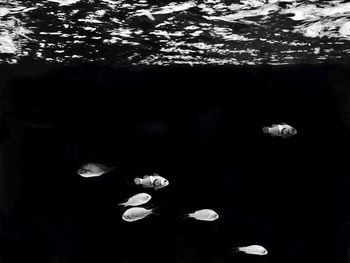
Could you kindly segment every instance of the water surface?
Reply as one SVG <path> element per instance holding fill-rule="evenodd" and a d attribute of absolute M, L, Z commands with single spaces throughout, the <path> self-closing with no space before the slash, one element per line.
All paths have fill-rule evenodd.
<path fill-rule="evenodd" d="M 284 64 L 338 62 L 346 62 L 349 53 L 350 23 L 350 4 L 341 0 L 324 1 L 278 0 L 215 0 L 181 1 L 173 2 L 169 0 L 135 1 L 113 0 L 60 0 L 34 1 L 17 0 L 5 2 L 0 5 L 0 50 L 2 62 L 15 63 L 22 57 L 29 57 L 41 61 L 70 63 L 85 62 L 92 62 L 131 65 L 166 65 L 181 64 L 194 65 L 201 64 L 220 65 L 224 64 L 237 65 Z"/>

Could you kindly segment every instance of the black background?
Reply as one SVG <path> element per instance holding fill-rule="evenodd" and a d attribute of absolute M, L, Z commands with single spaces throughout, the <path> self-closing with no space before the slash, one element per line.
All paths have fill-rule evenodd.
<path fill-rule="evenodd" d="M 0 249 L 2 262 L 124 262 L 349 262 L 349 174 L 350 170 L 349 155 L 350 99 L 348 92 L 350 81 L 350 69 L 344 65 L 313 66 L 305 65 L 278 67 L 208 67 L 126 68 L 94 65 L 76 66 L 37 65 L 29 62 L 1 68 L 1 119 L 0 204 L 1 212 Z M 157 214 L 133 223 L 124 222 L 121 217 L 124 210 L 117 205 L 138 192 L 147 192 L 153 196 L 146 208 L 157 208 Z M 117 166 L 116 170 L 101 177 L 88 179 L 77 176 L 76 170 L 80 164 L 91 161 Z M 146 190 L 133 184 L 133 178 L 155 172 L 170 180 L 170 186 L 156 191 Z M 262 134 L 261 127 L 281 122 L 285 122 L 298 129 L 298 134 L 285 140 Z M 183 218 L 183 214 L 202 208 L 212 208 L 221 216 L 216 222 L 202 222 Z M 243 254 L 229 254 L 230 247 L 261 244 L 270 252 L 263 257 Z"/>

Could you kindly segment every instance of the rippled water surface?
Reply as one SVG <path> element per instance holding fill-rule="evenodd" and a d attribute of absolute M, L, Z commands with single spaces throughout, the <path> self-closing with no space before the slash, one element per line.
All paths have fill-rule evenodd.
<path fill-rule="evenodd" d="M 350 3 L 341 0 L 325 1 L 267 0 L 199 0 L 194 1 L 142 0 L 135 1 L 115 0 L 81 0 L 9 1 L 1 0 L 0 5 L 0 61 L 7 63 L 17 63 L 20 58 L 28 56 L 37 60 L 68 63 L 83 62 L 97 62 L 128 65 L 211 64 L 255 65 L 260 64 L 278 64 L 337 62 L 346 62 L 350 49 Z"/>

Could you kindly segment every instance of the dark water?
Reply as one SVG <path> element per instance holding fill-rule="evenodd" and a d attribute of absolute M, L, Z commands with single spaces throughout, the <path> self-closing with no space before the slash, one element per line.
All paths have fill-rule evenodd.
<path fill-rule="evenodd" d="M 18 63 L 24 58 L 30 58 L 38 61 L 66 63 L 96 62 L 117 65 L 171 65 L 175 64 L 188 65 L 283 65 L 305 63 L 348 63 L 350 27 L 350 4 L 342 0 L 323 1 L 307 0 L 202 0 L 186 1 L 152 0 L 127 1 L 121 0 L 47 0 L 37 1 L 17 0 L 15 1 L 1 1 L 0 6 L 0 62 L 5 63 Z"/>
<path fill-rule="evenodd" d="M 3 97 L 2 102 L 1 137 L 1 262 L 126 262 L 349 262 L 349 125 L 348 96 L 349 68 L 337 66 L 308 66 L 269 68 L 116 68 L 95 66 L 66 67 L 23 65 L 2 68 Z M 146 207 L 158 207 L 158 215 L 131 224 L 120 219 L 123 212 L 117 204 L 139 191 L 146 191 L 154 197 Z M 115 171 L 102 177 L 89 179 L 79 177 L 74 171 L 82 162 L 94 161 L 117 166 Z M 132 183 L 134 177 L 156 172 L 170 180 L 170 186 L 157 191 L 140 189 Z M 299 129 L 297 136 L 284 140 L 267 136 L 261 133 L 261 126 L 284 121 Z M 181 214 L 202 208 L 212 208 L 220 214 L 220 219 L 214 222 L 203 222 L 181 219 Z M 228 253 L 232 246 L 259 244 L 267 248 L 269 254 L 264 257 Z"/>

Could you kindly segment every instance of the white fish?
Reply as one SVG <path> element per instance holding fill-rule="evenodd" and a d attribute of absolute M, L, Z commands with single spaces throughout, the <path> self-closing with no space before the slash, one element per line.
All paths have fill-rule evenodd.
<path fill-rule="evenodd" d="M 240 247 L 236 247 L 232 249 L 232 251 L 233 253 L 238 252 L 243 252 L 247 254 L 258 255 L 263 256 L 268 254 L 268 251 L 263 247 L 259 245 L 249 245 L 251 246 Z"/>
<path fill-rule="evenodd" d="M 291 126 L 285 123 L 280 123 L 282 124 L 274 124 L 270 127 L 263 127 L 262 129 L 263 133 L 268 133 L 273 137 L 281 137 L 285 139 L 286 138 L 293 136 L 297 134 L 297 130 Z"/>
<path fill-rule="evenodd" d="M 83 177 L 88 178 L 93 177 L 97 177 L 109 172 L 115 169 L 114 167 L 108 167 L 104 165 L 96 163 L 86 163 L 88 164 L 83 164 L 77 171 L 78 174 Z"/>
<path fill-rule="evenodd" d="M 169 181 L 166 179 L 154 173 L 153 175 L 146 175 L 142 178 L 136 178 L 134 179 L 134 183 L 137 185 L 141 185 L 145 188 L 153 188 L 156 190 L 163 188 L 169 185 Z"/>
<path fill-rule="evenodd" d="M 119 205 L 128 206 L 136 206 L 144 204 L 148 202 L 151 198 L 151 196 L 149 194 L 145 193 L 139 193 L 129 198 L 127 202 L 119 204 Z"/>
<path fill-rule="evenodd" d="M 131 222 L 143 219 L 144 218 L 151 214 L 155 214 L 153 213 L 153 209 L 147 209 L 140 207 L 135 207 L 127 209 L 122 216 L 122 218 L 124 221 Z"/>
<path fill-rule="evenodd" d="M 219 217 L 219 216 L 214 210 L 208 209 L 202 209 L 188 214 L 188 217 L 195 218 L 193 219 L 204 221 L 213 221 L 218 219 Z"/>

